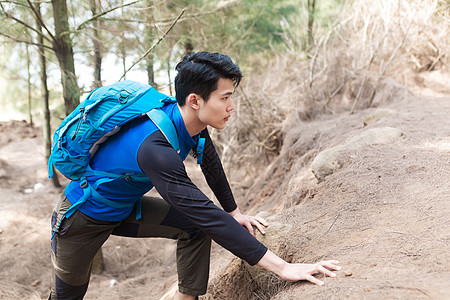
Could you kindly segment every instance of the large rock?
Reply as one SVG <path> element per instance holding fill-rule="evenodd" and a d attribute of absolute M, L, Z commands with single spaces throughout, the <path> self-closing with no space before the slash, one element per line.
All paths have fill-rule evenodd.
<path fill-rule="evenodd" d="M 380 108 L 370 113 L 365 117 L 364 122 L 364 126 L 369 126 L 367 125 L 372 124 L 384 118 L 392 116 L 396 114 L 396 111 L 391 109 L 384 108 Z"/>
<path fill-rule="evenodd" d="M 324 179 L 327 176 L 333 173 L 337 169 L 341 167 L 341 165 L 338 158 L 341 152 L 345 149 L 345 145 L 339 145 L 334 147 L 327 149 L 319 153 L 315 158 L 312 163 L 311 167 L 312 171 L 316 178 L 320 181 Z"/>
<path fill-rule="evenodd" d="M 369 129 L 354 137 L 346 144 L 348 149 L 358 149 L 366 145 L 387 144 L 395 142 L 398 138 L 402 136 L 403 133 L 399 129 L 390 127 L 386 127 L 382 128 Z"/>
<path fill-rule="evenodd" d="M 384 144 L 392 143 L 404 134 L 399 129 L 390 127 L 385 127 L 383 128 L 376 128 L 367 130 L 349 140 L 345 143 L 325 150 L 319 153 L 312 162 L 311 169 L 316 178 L 320 181 L 341 167 L 343 166 L 339 156 L 346 150 L 353 150 L 361 148 L 367 145 Z"/>

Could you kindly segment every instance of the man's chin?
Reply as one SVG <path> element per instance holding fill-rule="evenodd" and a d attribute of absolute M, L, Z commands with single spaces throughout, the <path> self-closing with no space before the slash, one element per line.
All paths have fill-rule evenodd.
<path fill-rule="evenodd" d="M 226 124 L 222 124 L 224 125 L 209 125 L 215 129 L 220 130 L 224 129 L 226 126 Z"/>

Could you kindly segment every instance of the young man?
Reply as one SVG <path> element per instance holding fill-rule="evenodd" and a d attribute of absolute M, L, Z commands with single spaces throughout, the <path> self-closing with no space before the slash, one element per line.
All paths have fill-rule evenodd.
<path fill-rule="evenodd" d="M 126 176 L 100 185 L 97 189 L 99 196 L 123 205 L 122 209 L 110 206 L 92 196 L 69 218 L 61 218 L 64 213 L 83 196 L 83 183 L 72 181 L 67 187 L 64 195 L 57 204 L 52 217 L 52 226 L 56 233 L 52 243 L 52 282 L 51 299 L 82 299 L 87 290 L 93 257 L 111 234 L 130 237 L 164 237 L 178 240 L 177 249 L 177 266 L 179 282 L 178 299 L 194 299 L 199 295 L 205 294 L 207 289 L 211 238 L 225 248 L 252 265 L 256 264 L 275 273 L 287 281 L 308 280 L 317 284 L 323 283 L 311 275 L 320 272 L 328 276 L 335 276 L 329 269 L 338 270 L 337 261 L 326 261 L 315 264 L 289 264 L 274 254 L 253 237 L 253 225 L 264 234 L 265 219 L 242 214 L 236 204 L 218 156 L 208 133 L 207 125 L 220 130 L 224 128 L 234 108 L 231 98 L 242 77 L 242 73 L 229 57 L 216 53 L 198 52 L 185 57 L 175 68 L 178 72 L 175 82 L 177 103 L 165 105 L 162 109 L 174 124 L 177 132 L 180 146 L 179 154 L 174 150 L 163 134 L 148 117 L 143 117 L 130 122 L 103 144 L 92 159 L 90 165 L 94 170 L 102 171 L 145 174 L 152 183 L 135 182 Z M 186 174 L 183 161 L 191 150 L 195 150 L 200 137 L 205 139 L 201 168 L 208 183 L 224 210 L 219 208 L 194 185 Z M 154 186 L 163 199 L 143 196 Z M 86 179 L 91 185 L 101 178 L 95 177 Z M 136 215 L 139 211 L 143 216 L 136 221 Z"/>

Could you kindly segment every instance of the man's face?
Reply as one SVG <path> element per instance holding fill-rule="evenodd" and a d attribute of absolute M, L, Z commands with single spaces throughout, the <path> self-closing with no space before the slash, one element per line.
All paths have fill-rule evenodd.
<path fill-rule="evenodd" d="M 208 101 L 206 102 L 202 99 L 199 100 L 199 107 L 198 115 L 199 121 L 205 125 L 211 126 L 217 129 L 221 129 L 225 128 L 227 122 L 230 116 L 231 111 L 234 110 L 234 105 L 231 99 L 231 97 L 235 90 L 231 79 L 220 78 L 217 85 L 217 89 L 212 92 Z"/>

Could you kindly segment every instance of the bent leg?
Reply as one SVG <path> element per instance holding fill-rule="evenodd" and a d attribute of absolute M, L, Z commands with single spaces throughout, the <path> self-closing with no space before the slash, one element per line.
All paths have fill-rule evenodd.
<path fill-rule="evenodd" d="M 52 241 L 52 269 L 51 292 L 50 299 L 83 299 L 88 286 L 92 262 L 95 255 L 103 244 L 107 239 L 115 226 L 117 226 L 118 222 L 109 222 L 101 221 L 88 217 L 77 210 L 69 219 L 63 219 L 59 228 Z M 52 226 L 53 230 L 66 210 L 72 205 L 65 197 L 58 202 L 52 217 Z"/>
<path fill-rule="evenodd" d="M 184 294 L 197 295 L 201 295 L 206 293 L 209 274 L 209 270 L 211 239 L 202 232 L 190 221 L 161 198 L 147 197 L 143 197 L 141 206 L 142 212 L 142 219 L 136 220 L 135 216 L 135 211 L 116 228 L 111 234 L 132 237 L 163 237 L 178 240 L 177 247 L 177 264 L 179 287 L 179 291 Z"/>

